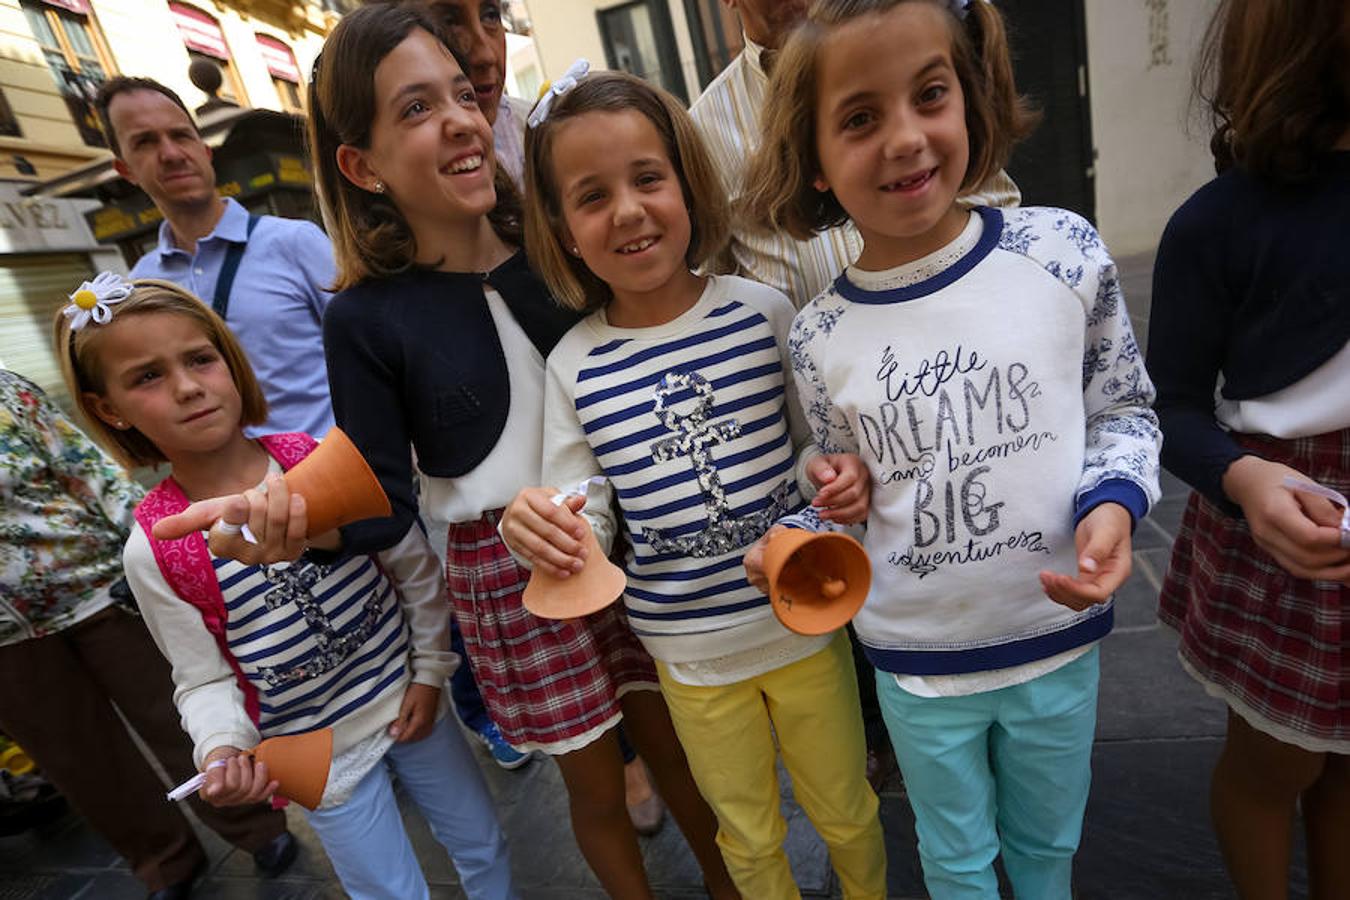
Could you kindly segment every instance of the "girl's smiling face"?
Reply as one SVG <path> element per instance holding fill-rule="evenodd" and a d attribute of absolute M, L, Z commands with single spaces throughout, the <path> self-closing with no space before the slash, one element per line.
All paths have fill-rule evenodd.
<path fill-rule="evenodd" d="M 375 114 L 368 149 L 344 145 L 339 150 L 339 164 L 348 178 L 360 187 L 374 192 L 378 181 L 406 219 L 420 246 L 435 246 L 446 224 L 479 219 L 496 205 L 492 130 L 478 107 L 474 86 L 446 47 L 428 32 L 418 28 L 380 61 L 374 73 Z"/>
<path fill-rule="evenodd" d="M 561 124 L 552 141 L 551 165 L 566 233 L 561 237 L 568 252 L 575 248 L 590 271 L 610 286 L 618 300 L 656 292 L 689 273 L 686 258 L 691 238 L 691 225 L 680 178 L 657 129 L 646 116 L 636 111 L 596 112 L 582 114 Z"/>
<path fill-rule="evenodd" d="M 955 205 L 970 160 L 963 94 L 952 59 L 952 38 L 946 13 L 931 3 L 903 3 L 884 13 L 864 16 L 841 25 L 825 39 L 817 61 L 816 135 L 820 172 L 815 183 L 817 190 L 831 190 L 859 229 L 866 246 L 859 263 L 869 269 L 887 268 L 917 259 L 943 246 L 959 234 L 965 217 Z"/>
<path fill-rule="evenodd" d="M 167 311 L 122 316 L 103 326 L 95 349 L 105 393 L 88 397 L 95 412 L 106 423 L 116 429 L 135 428 L 156 445 L 171 461 L 176 453 L 208 454 L 225 445 L 239 433 L 243 402 L 227 362 L 200 325 L 188 316 Z"/>

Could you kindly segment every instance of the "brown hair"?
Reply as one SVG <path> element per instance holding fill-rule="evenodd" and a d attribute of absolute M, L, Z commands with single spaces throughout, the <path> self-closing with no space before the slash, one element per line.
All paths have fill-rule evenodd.
<path fill-rule="evenodd" d="M 140 91 L 153 91 L 165 96 L 184 112 L 194 131 L 198 131 L 196 121 L 178 94 L 170 88 L 150 78 L 140 77 L 117 76 L 100 85 L 95 98 L 95 107 L 99 121 L 109 142 L 109 146 L 114 155 L 120 159 L 122 155 L 118 139 L 109 115 L 109 107 L 113 99 L 118 95 Z"/>
<path fill-rule="evenodd" d="M 527 131 L 525 142 L 525 233 L 528 256 L 558 302 L 577 310 L 597 309 L 613 298 L 609 286 L 593 274 L 583 261 L 566 252 L 559 236 L 564 227 L 558 187 L 551 163 L 553 141 L 560 124 L 589 112 L 638 112 L 654 125 L 679 179 L 692 229 L 684 261 L 694 269 L 717 257 L 730 235 L 730 213 L 723 186 L 697 129 L 685 108 L 667 92 L 625 72 L 599 72 L 582 77 L 574 88 L 554 100 L 546 120 Z"/>
<path fill-rule="evenodd" d="M 812 183 L 821 170 L 817 149 L 816 114 L 820 47 L 832 29 L 862 16 L 883 14 L 909 0 L 819 0 L 811 6 L 806 20 L 791 33 L 775 64 L 766 101 L 762 144 L 751 160 L 738 210 L 747 225 L 758 229 L 784 231 L 801 241 L 820 231 L 841 225 L 850 218 L 831 191 L 818 191 Z M 950 21 L 953 63 L 963 92 L 970 153 L 968 166 L 961 185 L 963 192 L 977 188 L 1005 166 L 1015 144 L 1032 130 L 1040 117 L 1016 91 L 1006 31 L 1002 17 L 990 2 L 971 1 L 963 21 L 952 14 L 945 2 L 935 2 Z"/>
<path fill-rule="evenodd" d="M 1210 146 L 1219 173 L 1235 165 L 1262 179 L 1289 183 L 1307 180 L 1316 174 L 1319 159 L 1330 151 L 1350 124 L 1350 76 L 1345 69 L 1350 52 L 1350 9 L 1344 0 L 1223 0 L 1207 29 L 1196 80 L 1197 94 L 1207 103 L 1213 128 Z"/>
<path fill-rule="evenodd" d="M 367 149 L 375 116 L 374 76 L 378 64 L 416 29 L 423 29 L 445 45 L 466 75 L 469 70 L 466 60 L 449 41 L 423 4 L 383 2 L 364 6 L 343 17 L 325 43 L 310 83 L 309 145 L 316 176 L 316 193 L 331 237 L 338 266 L 337 291 L 369 278 L 389 276 L 414 267 L 418 251 L 412 230 L 392 199 L 354 185 L 338 170 L 337 149 L 344 144 Z M 522 239 L 519 195 L 505 170 L 497 165 L 495 181 L 497 204 L 487 216 L 498 236 L 508 243 L 519 245 Z"/>
<path fill-rule="evenodd" d="M 65 383 L 85 419 L 89 433 L 128 468 L 155 465 L 168 461 L 159 448 L 135 428 L 121 430 L 110 427 L 96 413 L 87 395 L 105 396 L 106 385 L 96 352 L 105 326 L 91 323 L 74 332 L 63 310 L 58 310 L 54 321 L 53 336 Z M 234 335 L 219 316 L 203 302 L 176 284 L 156 279 L 139 279 L 131 282 L 133 290 L 127 298 L 109 307 L 115 320 L 158 313 L 170 313 L 189 317 L 199 326 L 227 363 L 242 402 L 240 426 L 260 425 L 267 419 L 267 405 L 245 354 Z"/>

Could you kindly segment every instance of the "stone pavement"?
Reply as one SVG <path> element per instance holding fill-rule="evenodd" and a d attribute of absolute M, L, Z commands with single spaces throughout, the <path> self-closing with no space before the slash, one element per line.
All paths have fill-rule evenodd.
<path fill-rule="evenodd" d="M 1208 778 L 1222 743 L 1225 712 L 1183 673 L 1175 657 L 1175 636 L 1155 621 L 1155 600 L 1187 493 L 1177 479 L 1165 476 L 1163 500 L 1135 535 L 1135 575 L 1117 597 L 1117 627 L 1103 643 L 1098 735 L 1094 752 L 1094 783 L 1075 875 L 1079 900 L 1205 900 L 1235 896 L 1225 876 L 1208 817 Z M 543 759 L 510 774 L 481 757 L 512 846 L 517 879 L 527 900 L 600 900 L 604 895 L 582 860 L 569 831 L 566 799 L 556 767 Z M 37 898 L 103 900 L 143 897 L 144 892 L 110 848 L 73 814 L 45 829 L 0 841 L 0 900 Z M 343 896 L 319 844 L 298 813 L 290 812 L 292 827 L 304 845 L 299 861 L 279 879 L 266 881 L 255 876 L 251 860 L 206 831 L 203 836 L 212 864 L 194 896 L 204 898 L 334 898 Z M 881 813 L 887 841 L 891 898 L 924 897 L 910 811 L 899 778 L 892 777 L 881 793 Z M 670 822 L 661 833 L 643 843 L 650 878 L 662 898 L 701 898 L 700 876 L 677 830 Z M 824 848 L 792 799 L 785 789 L 784 809 L 789 821 L 789 851 L 802 892 L 807 897 L 839 896 Z M 415 814 L 408 824 L 435 898 L 462 898 L 452 866 Z M 1152 259 L 1145 256 L 1121 260 L 1122 278 L 1141 343 L 1146 336 Z M 1301 844 L 1294 879 L 1294 896 L 1307 896 Z"/>

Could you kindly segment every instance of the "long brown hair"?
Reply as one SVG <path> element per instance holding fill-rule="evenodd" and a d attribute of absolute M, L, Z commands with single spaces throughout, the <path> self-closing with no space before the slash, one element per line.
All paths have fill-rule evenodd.
<path fill-rule="evenodd" d="M 360 148 L 369 147 L 375 112 L 374 74 L 378 64 L 416 29 L 423 29 L 445 45 L 465 73 L 470 72 L 467 62 L 421 3 L 380 2 L 364 6 L 343 17 L 325 43 L 310 83 L 309 145 L 316 174 L 316 191 L 332 241 L 339 271 L 335 290 L 341 290 L 368 278 L 393 275 L 413 268 L 417 257 L 416 238 L 402 213 L 387 195 L 372 193 L 353 184 L 339 171 L 336 151 L 343 143 Z M 507 243 L 519 245 L 522 240 L 520 198 L 505 170 L 498 165 L 494 182 L 498 201 L 487 217 L 498 235 Z"/>
<path fill-rule="evenodd" d="M 812 183 L 821 170 L 817 149 L 816 120 L 819 51 L 830 31 L 845 23 L 867 15 L 884 14 L 904 2 L 920 0 L 816 0 L 804 21 L 791 33 L 774 66 L 765 107 L 763 142 L 752 158 L 738 212 L 745 223 L 761 230 L 784 231 L 801 241 L 822 230 L 842 225 L 849 217 L 832 191 L 818 191 Z M 965 100 L 965 114 L 970 150 L 968 166 L 960 188 L 972 191 L 1005 167 L 1014 146 L 1032 130 L 1040 117 L 1016 91 L 1005 25 L 999 11 L 989 2 L 970 2 L 963 20 L 955 17 L 946 2 L 935 2 L 949 20 L 953 61 Z"/>
<path fill-rule="evenodd" d="M 609 286 L 593 274 L 583 261 L 566 252 L 559 236 L 564 228 L 559 192 L 551 162 L 554 137 L 562 123 L 589 112 L 637 112 L 649 120 L 656 130 L 680 182 L 692 230 L 684 261 L 691 268 L 697 268 L 716 257 L 729 238 L 730 214 L 724 190 L 700 134 L 685 108 L 669 93 L 641 79 L 623 72 L 598 72 L 583 77 L 573 89 L 555 99 L 545 120 L 527 132 L 525 143 L 525 182 L 528 187 L 525 217 L 526 244 L 529 257 L 559 303 L 581 311 L 603 306 L 613 296 Z"/>
<path fill-rule="evenodd" d="M 63 310 L 58 310 L 53 325 L 53 338 L 64 380 L 82 415 L 87 432 L 128 469 L 159 464 L 168 461 L 161 450 L 147 437 L 135 428 L 117 429 L 108 425 L 96 413 L 89 395 L 102 396 L 106 395 L 106 383 L 98 354 L 100 339 L 107 326 L 92 323 L 74 332 Z M 158 279 L 139 279 L 131 282 L 133 289 L 129 296 L 110 308 L 114 322 L 159 313 L 182 315 L 198 325 L 226 362 L 241 399 L 240 427 L 260 425 L 267 419 L 267 405 L 245 353 L 231 330 L 210 307 L 176 284 Z"/>
<path fill-rule="evenodd" d="M 1259 178 L 1284 183 L 1302 182 L 1316 175 L 1319 160 L 1331 150 L 1350 125 L 1350 4 L 1345 0 L 1223 0 L 1209 24 L 1197 72 L 1197 93 L 1208 104 L 1213 130 L 1210 146 L 1219 173 L 1235 165 Z"/>

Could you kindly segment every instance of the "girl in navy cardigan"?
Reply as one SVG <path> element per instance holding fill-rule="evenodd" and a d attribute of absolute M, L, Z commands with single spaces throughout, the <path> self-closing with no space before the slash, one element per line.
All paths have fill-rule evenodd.
<path fill-rule="evenodd" d="M 1158 387 L 1158 411 L 1164 432 L 1163 463 L 1195 489 L 1188 503 L 1163 589 L 1159 616 L 1181 633 L 1181 663 L 1208 691 L 1229 705 L 1227 737 L 1212 782 L 1212 812 L 1225 861 L 1241 896 L 1278 897 L 1287 893 L 1290 833 L 1298 803 L 1307 833 L 1309 891 L 1314 898 L 1344 897 L 1350 875 L 1350 618 L 1350 518 L 1343 499 L 1350 491 L 1350 294 L 1345 277 L 1345 250 L 1350 237 L 1350 90 L 1344 77 L 1350 49 L 1350 7 L 1341 0 L 1307 0 L 1292 17 L 1286 4 L 1270 0 L 1225 3 L 1211 25 L 1202 71 L 1215 126 L 1211 144 L 1219 174 L 1177 210 L 1163 235 L 1155 266 L 1148 363 Z"/>

